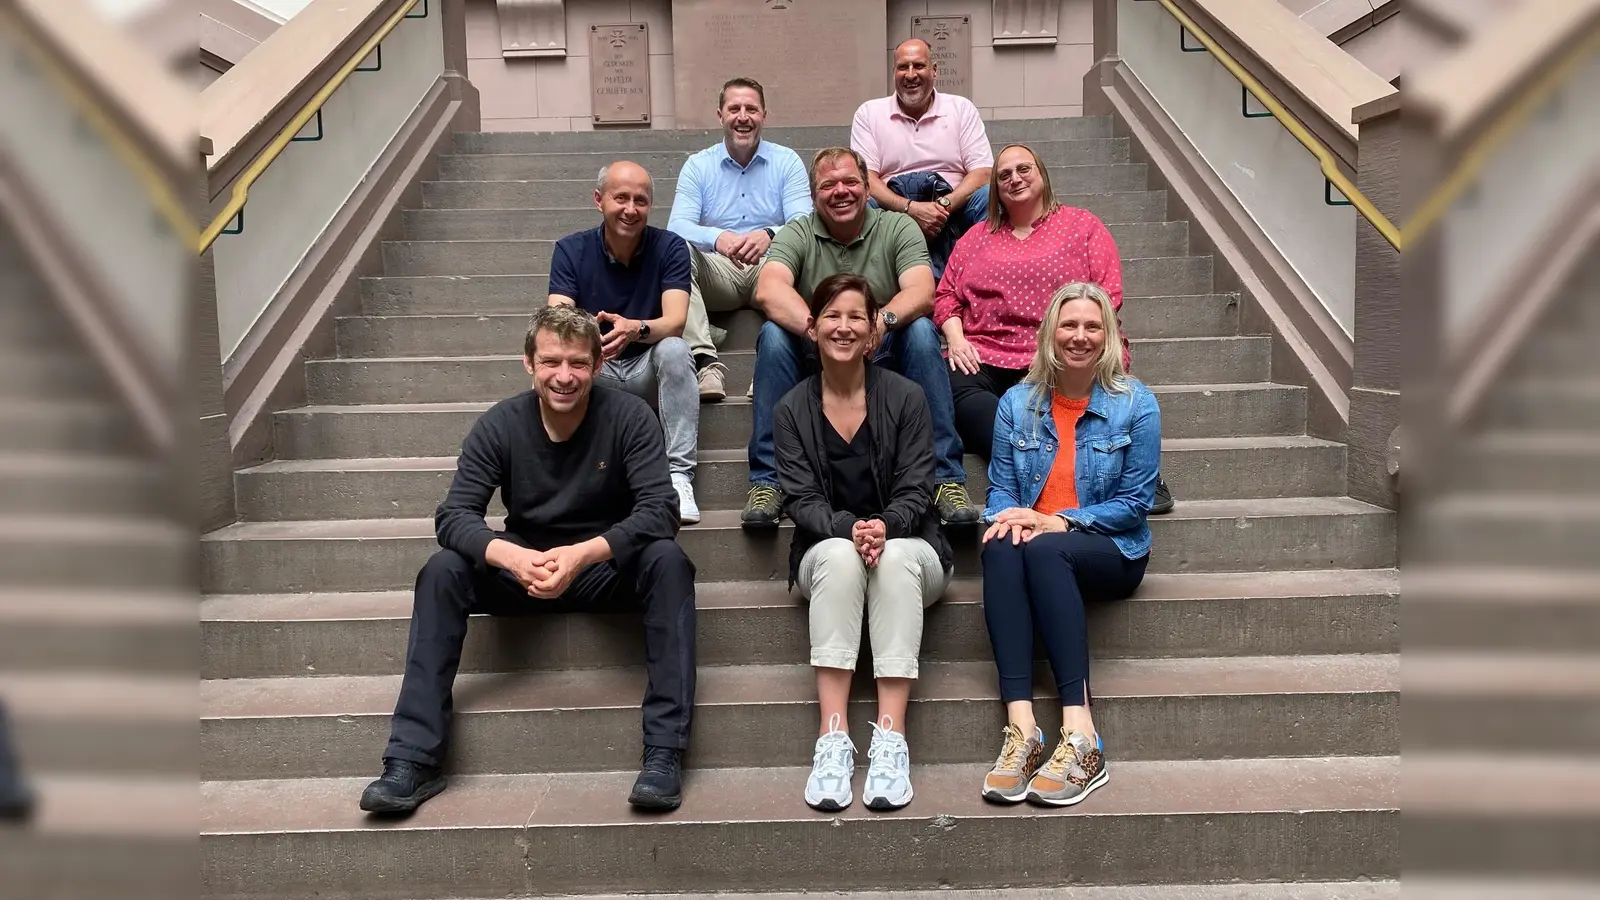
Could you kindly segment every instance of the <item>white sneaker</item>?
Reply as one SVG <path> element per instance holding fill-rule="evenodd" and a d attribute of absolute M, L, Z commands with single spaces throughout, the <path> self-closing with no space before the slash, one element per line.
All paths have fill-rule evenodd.
<path fill-rule="evenodd" d="M 671 478 L 674 487 L 678 494 L 680 511 L 680 524 L 695 524 L 701 520 L 701 511 L 697 505 L 690 478 L 685 475 L 674 473 Z"/>
<path fill-rule="evenodd" d="M 853 776 L 855 748 L 847 733 L 839 729 L 840 717 L 834 714 L 829 723 L 829 731 L 817 739 L 814 751 L 813 768 L 805 787 L 805 800 L 808 805 L 821 811 L 838 811 L 847 808 L 853 801 L 851 781 Z"/>
<path fill-rule="evenodd" d="M 911 802 L 913 795 L 909 774 L 909 753 L 907 743 L 903 735 L 892 730 L 892 720 L 886 725 L 874 721 L 872 741 L 869 750 L 869 764 L 864 791 L 864 802 L 868 808 L 883 811 L 902 808 Z"/>

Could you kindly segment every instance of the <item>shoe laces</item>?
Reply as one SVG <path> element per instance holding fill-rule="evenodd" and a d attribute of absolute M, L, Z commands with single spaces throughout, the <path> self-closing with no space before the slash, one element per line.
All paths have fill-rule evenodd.
<path fill-rule="evenodd" d="M 838 715 L 834 715 L 829 722 L 829 731 L 818 739 L 814 752 L 813 767 L 817 774 L 826 777 L 848 777 L 853 768 L 853 756 L 855 748 L 848 734 L 839 728 L 840 722 Z"/>
<path fill-rule="evenodd" d="M 1063 732 L 1062 739 L 1043 768 L 1044 772 L 1050 777 L 1057 780 L 1064 780 L 1073 768 L 1079 766 L 1080 762 L 1077 747 L 1072 743 L 1070 734 Z"/>
<path fill-rule="evenodd" d="M 668 747 L 647 746 L 644 750 L 642 756 L 642 769 L 644 773 L 661 774 L 669 774 L 676 768 L 678 761 L 678 751 Z"/>
<path fill-rule="evenodd" d="M 892 729 L 893 720 L 886 717 L 882 722 L 872 722 L 873 738 L 868 752 L 869 760 L 874 764 L 882 764 L 891 766 L 900 772 L 910 767 L 908 749 L 904 736 Z"/>
<path fill-rule="evenodd" d="M 764 507 L 778 502 L 778 489 L 767 485 L 755 485 L 750 490 L 748 502 L 750 506 Z"/>
<path fill-rule="evenodd" d="M 935 499 L 937 503 L 947 503 L 959 510 L 969 508 L 969 502 L 963 485 L 952 482 L 940 485 L 937 490 Z"/>
<path fill-rule="evenodd" d="M 1028 741 L 1017 726 L 1007 726 L 1003 731 L 1004 740 L 1001 752 L 995 764 L 995 769 L 1003 771 L 1020 771 L 1027 753 Z"/>

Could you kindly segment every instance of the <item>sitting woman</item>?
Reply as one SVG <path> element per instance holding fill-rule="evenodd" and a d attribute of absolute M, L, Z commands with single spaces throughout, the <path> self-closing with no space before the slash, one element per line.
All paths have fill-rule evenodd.
<path fill-rule="evenodd" d="M 867 807 L 882 810 L 904 807 L 913 797 L 904 724 L 912 683 L 917 677 L 924 608 L 939 599 L 948 583 L 954 559 L 934 512 L 934 461 L 929 409 L 923 391 L 912 381 L 867 362 L 875 345 L 878 304 L 864 278 L 848 274 L 829 277 L 818 285 L 810 302 L 809 338 L 817 344 L 820 371 L 785 394 L 775 410 L 776 468 L 784 496 L 784 511 L 796 526 L 790 553 L 790 580 L 810 602 L 811 664 L 815 667 L 822 722 L 804 798 L 814 808 L 833 811 L 851 805 L 855 748 L 843 725 L 861 638 L 863 612 L 867 620 L 878 696 L 864 797 Z"/>
<path fill-rule="evenodd" d="M 1038 350 L 1024 379 L 1001 398 L 995 422 L 982 551 L 984 609 L 1008 720 L 999 759 L 984 781 L 983 797 L 1000 802 L 1030 801 L 1054 806 L 1074 805 L 1108 780 L 1103 748 L 1092 719 L 1085 603 L 1130 597 L 1144 576 L 1152 542 L 1146 518 L 1154 498 L 1161 443 L 1160 412 L 1153 393 L 1126 373 L 1112 301 L 1100 286 L 1073 282 L 1055 292 L 1036 337 Z M 1062 704 L 1061 740 L 1046 762 L 1044 738 L 1033 712 L 1033 652 L 1036 631 L 1044 644 Z"/>

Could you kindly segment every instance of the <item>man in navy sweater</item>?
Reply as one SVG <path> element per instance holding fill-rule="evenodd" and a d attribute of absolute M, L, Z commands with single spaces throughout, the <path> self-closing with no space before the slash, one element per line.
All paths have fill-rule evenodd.
<path fill-rule="evenodd" d="M 572 306 L 552 305 L 536 311 L 525 339 L 524 361 L 534 389 L 496 404 L 477 421 L 463 443 L 455 477 L 435 516 L 439 549 L 418 575 L 405 670 L 382 773 L 362 794 L 360 808 L 375 813 L 407 813 L 445 788 L 444 764 L 452 707 L 452 685 L 459 663 L 470 613 L 519 614 L 553 611 L 643 609 L 648 682 L 643 703 L 644 763 L 628 801 L 647 809 L 674 809 L 681 803 L 681 755 L 688 745 L 695 684 L 695 568 L 675 540 L 679 524 L 678 498 L 670 479 L 661 427 L 645 400 L 594 381 L 603 356 L 601 333 L 593 316 Z M 497 488 L 508 513 L 503 531 L 492 531 L 483 518 Z"/>

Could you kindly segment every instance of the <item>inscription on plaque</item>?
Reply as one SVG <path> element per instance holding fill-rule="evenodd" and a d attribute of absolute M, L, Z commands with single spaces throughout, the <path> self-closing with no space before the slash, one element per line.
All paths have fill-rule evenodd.
<path fill-rule="evenodd" d="M 887 39 L 886 0 L 672 0 L 675 82 L 675 114 L 678 127 L 717 128 L 716 101 L 723 82 L 738 76 L 755 78 L 765 89 L 770 125 L 848 124 L 860 102 L 888 94 L 888 77 L 878 65 Z"/>
<path fill-rule="evenodd" d="M 641 22 L 615 25 L 590 25 L 590 55 L 591 107 L 593 124 L 638 124 L 650 122 L 651 91 L 647 26 Z"/>
<path fill-rule="evenodd" d="M 970 16 L 924 16 L 912 18 L 912 36 L 926 41 L 930 45 L 932 58 L 938 65 L 937 90 L 972 98 L 972 46 Z"/>

